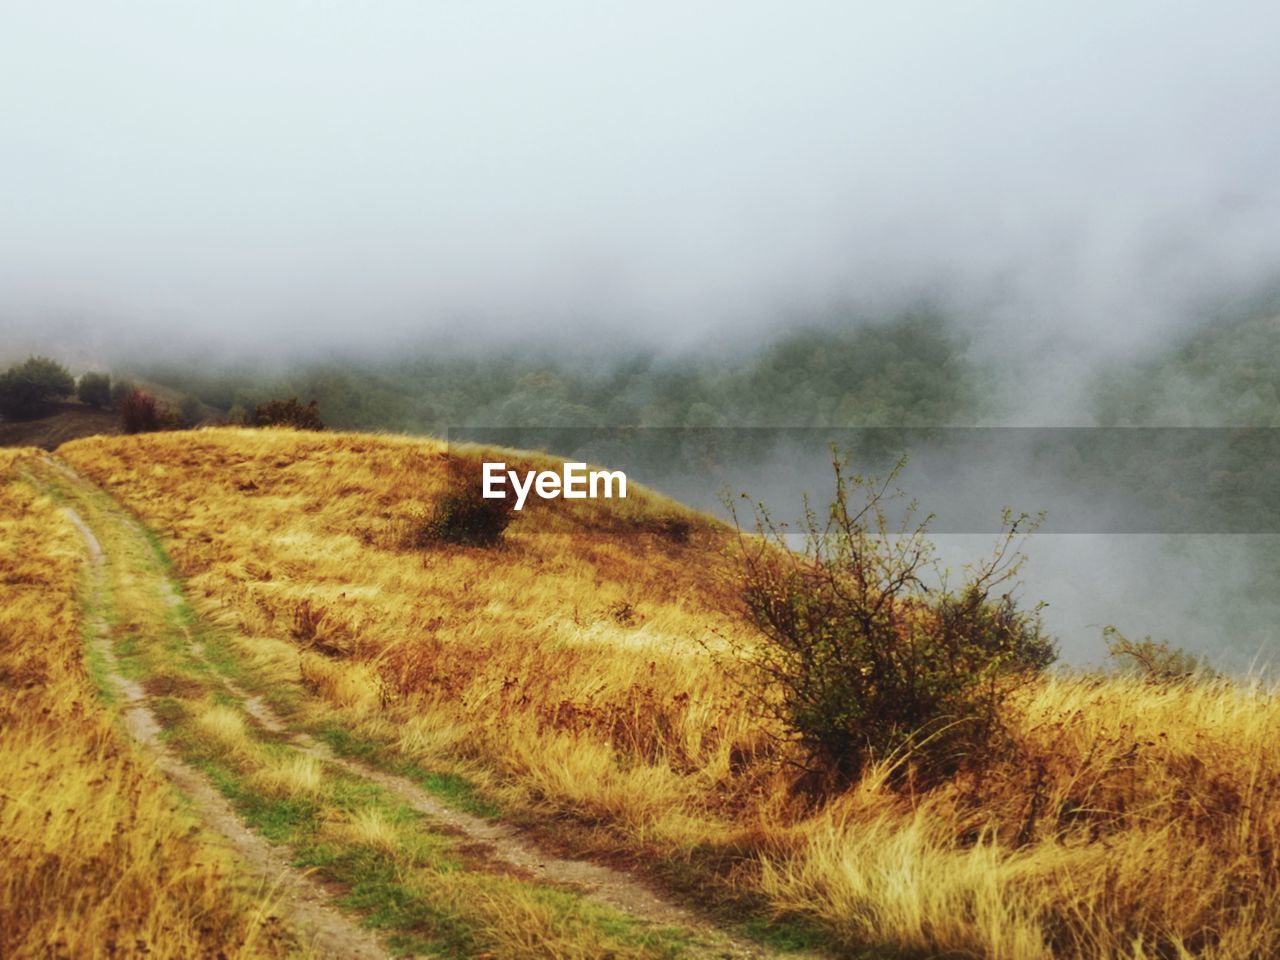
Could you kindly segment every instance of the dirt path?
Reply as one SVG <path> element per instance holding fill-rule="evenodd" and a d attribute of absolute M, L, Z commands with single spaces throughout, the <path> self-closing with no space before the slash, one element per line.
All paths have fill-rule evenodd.
<path fill-rule="evenodd" d="M 316 957 L 379 960 L 390 957 L 371 933 L 361 928 L 329 904 L 325 890 L 291 865 L 289 853 L 247 829 L 227 801 L 202 774 L 173 754 L 160 739 L 161 725 L 147 704 L 147 696 L 141 685 L 121 674 L 110 640 L 108 623 L 99 611 L 89 622 L 92 648 L 107 668 L 107 678 L 121 700 L 127 732 L 154 758 L 157 768 L 190 799 L 203 824 L 223 839 L 252 875 L 265 883 L 277 900 L 277 908 L 305 945 Z M 104 569 L 107 557 L 96 535 L 73 506 L 64 506 L 67 515 L 84 539 L 90 560 L 90 589 L 93 609 L 100 611 L 105 607 Z"/>
<path fill-rule="evenodd" d="M 500 863 L 539 883 L 570 889 L 597 903 L 654 925 L 683 928 L 692 935 L 698 957 L 763 958 L 774 954 L 763 946 L 735 937 L 622 871 L 589 861 L 563 858 L 545 851 L 509 825 L 453 809 L 410 780 L 338 755 L 328 745 L 293 729 L 260 698 L 252 695 L 221 673 L 218 680 L 247 716 L 300 751 L 364 782 L 376 784 L 439 827 L 442 833 L 458 836 L 480 860 Z M 161 727 L 142 685 L 122 675 L 110 644 L 106 621 L 99 612 L 92 624 L 94 648 L 101 658 L 120 697 L 128 730 L 155 758 L 159 769 L 190 798 L 207 825 L 226 840 L 253 875 L 275 886 L 282 914 L 300 930 L 317 956 L 362 958 L 388 956 L 374 937 L 332 906 L 324 889 L 290 865 L 290 848 L 273 844 L 249 830 L 208 779 L 169 750 L 160 737 Z M 45 457 L 41 472 L 57 472 L 59 483 L 43 482 L 69 495 L 95 525 L 110 524 L 116 533 L 145 542 L 148 553 L 154 550 L 142 525 L 104 492 L 55 457 Z M 105 569 L 109 559 L 95 530 L 73 506 L 65 508 L 84 539 L 91 559 L 95 611 L 104 609 Z M 159 566 L 149 574 L 169 605 L 183 604 L 181 586 Z M 204 660 L 205 652 L 199 640 L 183 627 L 188 650 Z M 142 625 L 160 635 L 172 625 Z"/>

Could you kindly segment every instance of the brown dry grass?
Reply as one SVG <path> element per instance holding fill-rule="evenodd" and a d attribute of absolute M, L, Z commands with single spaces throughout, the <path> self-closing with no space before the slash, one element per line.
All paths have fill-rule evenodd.
<path fill-rule="evenodd" d="M 912 796 L 889 788 L 882 768 L 816 811 L 797 801 L 767 732 L 706 655 L 698 641 L 748 630 L 735 613 L 723 530 L 638 489 L 628 501 L 526 509 L 501 549 L 403 549 L 403 527 L 444 489 L 443 446 L 433 440 L 215 429 L 194 433 L 76 441 L 61 452 L 160 531 L 203 614 L 234 619 L 247 638 L 245 652 L 265 674 L 302 680 L 346 724 L 398 739 L 401 750 L 427 763 L 461 763 L 513 808 L 568 814 L 591 827 L 590 843 L 640 859 L 692 860 L 705 882 L 759 890 L 777 909 L 812 917 L 845 946 L 891 945 L 920 955 L 1251 958 L 1280 954 L 1280 754 L 1280 704 L 1271 692 L 1226 680 L 1196 685 L 1149 684 L 1122 678 L 1063 677 L 1036 682 L 1008 706 L 1016 750 L 966 775 Z M 694 525 L 687 545 L 661 535 L 662 519 L 678 514 Z"/>
<path fill-rule="evenodd" d="M 88 678 L 83 661 L 83 625 L 75 587 L 83 565 L 83 545 L 59 508 L 19 477 L 14 468 L 34 450 L 0 450 L 0 957 L 154 956 L 179 958 L 284 956 L 288 951 L 281 932 L 263 924 L 262 909 L 231 888 L 226 858 L 195 835 L 193 820 L 177 810 L 167 785 L 122 738 Z"/>

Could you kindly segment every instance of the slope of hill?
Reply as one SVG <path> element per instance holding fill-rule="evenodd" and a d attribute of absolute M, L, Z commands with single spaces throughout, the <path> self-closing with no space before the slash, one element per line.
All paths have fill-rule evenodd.
<path fill-rule="evenodd" d="M 77 438 L 98 435 L 114 435 L 122 432 L 119 415 L 113 412 L 94 408 L 81 403 L 68 401 L 52 404 L 48 413 L 40 417 L 18 420 L 0 420 L 0 447 L 36 447 L 51 450 L 64 443 Z"/>
<path fill-rule="evenodd" d="M 1171 342 L 1141 362 L 1118 362 L 1098 373 L 1092 393 L 1097 421 L 1105 425 L 1280 426 L 1280 304 L 1274 296 L 1217 317 Z"/>
<path fill-rule="evenodd" d="M 225 844 L 237 865 L 234 888 L 268 894 L 273 913 L 295 930 L 304 955 L 330 960 L 375 960 L 395 956 L 613 957 L 640 960 L 709 955 L 746 960 L 769 954 L 706 923 L 615 870 L 534 848 L 510 828 L 440 802 L 437 792 L 478 811 L 488 808 L 459 789 L 460 783 L 376 769 L 363 759 L 343 755 L 299 724 L 287 700 L 300 694 L 296 682 L 280 682 L 234 657 L 235 634 L 198 620 L 151 534 L 107 495 L 60 461 L 42 457 L 25 467 L 26 477 L 66 504 L 67 515 L 83 534 L 90 557 L 86 614 L 94 635 L 88 651 L 97 677 L 121 716 L 124 731 L 184 797 L 191 813 Z M 211 931 L 208 955 L 251 951 L 234 928 Z M 164 956 L 191 956 L 180 941 L 157 939 L 146 948 Z"/>
<path fill-rule="evenodd" d="M 1090 677 L 1045 678 L 1024 690 L 1009 710 L 1012 748 L 978 771 L 909 796 L 894 790 L 878 766 L 851 790 L 816 809 L 797 796 L 787 750 L 705 652 L 721 638 L 749 636 L 734 599 L 732 541 L 717 524 L 640 490 L 623 502 L 541 506 L 519 517 L 502 548 L 410 548 L 404 531 L 445 488 L 444 447 L 434 440 L 224 429 L 75 441 L 59 453 L 156 529 L 201 616 L 230 630 L 225 656 L 239 664 L 244 685 L 289 721 L 345 756 L 415 775 L 454 799 L 525 824 L 545 841 L 624 864 L 741 920 L 769 913 L 818 926 L 823 939 L 848 951 L 882 948 L 922 957 L 949 952 L 988 957 L 1255 957 L 1280 953 L 1280 760 L 1271 748 L 1280 729 L 1280 706 L 1270 692 L 1226 680 L 1191 685 Z M 800 935 L 804 925 L 774 925 L 773 936 Z"/>

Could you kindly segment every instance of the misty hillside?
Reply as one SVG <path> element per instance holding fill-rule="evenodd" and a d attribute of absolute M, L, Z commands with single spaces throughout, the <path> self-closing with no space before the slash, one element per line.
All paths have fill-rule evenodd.
<path fill-rule="evenodd" d="M 872 324 L 852 317 L 758 343 L 726 341 L 723 350 L 696 350 L 677 355 L 604 350 L 585 352 L 534 347 L 516 352 L 453 350 L 438 356 L 421 348 L 405 350 L 406 359 L 355 359 L 244 366 L 197 361 L 156 365 L 123 356 L 119 364 L 147 379 L 179 389 L 225 411 L 244 410 L 273 397 L 294 395 L 319 402 L 327 423 L 342 429 L 379 429 L 443 435 L 449 428 L 527 426 L 577 427 L 607 425 L 675 427 L 891 425 L 973 423 L 987 412 L 987 374 L 970 352 L 964 331 L 935 312 L 919 311 Z"/>
<path fill-rule="evenodd" d="M 1270 297 L 1251 309 L 1227 311 L 1126 368 L 1113 366 L 1100 372 L 1094 413 L 1103 425 L 1250 426 L 1274 427 L 1280 425 L 1280 303 Z"/>

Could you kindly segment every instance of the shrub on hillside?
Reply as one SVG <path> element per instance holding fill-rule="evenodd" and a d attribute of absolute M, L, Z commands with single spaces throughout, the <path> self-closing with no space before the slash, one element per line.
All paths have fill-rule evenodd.
<path fill-rule="evenodd" d="M 1147 680 L 1166 682 L 1188 681 L 1199 679 L 1212 679 L 1217 674 L 1199 658 L 1162 640 L 1154 640 L 1150 635 L 1140 640 L 1133 640 L 1125 636 L 1114 626 L 1107 626 L 1104 631 L 1104 638 L 1108 648 L 1108 655 L 1116 664 L 1121 672 L 1135 675 Z"/>
<path fill-rule="evenodd" d="M 905 756 L 897 775 L 910 770 L 925 780 L 955 772 L 967 759 L 984 760 L 1000 739 L 998 707 L 1018 676 L 1043 669 L 1057 657 L 1052 642 L 1042 634 L 1038 611 L 1021 611 L 1010 594 L 1022 559 L 1015 540 L 1031 519 L 1006 517 L 1005 532 L 990 557 L 966 569 L 965 582 L 951 589 L 926 536 L 928 520 L 913 526 L 911 508 L 902 527 L 891 532 L 885 511 L 889 489 L 902 463 L 883 484 L 846 473 L 845 465 L 835 457 L 835 499 L 824 518 L 806 509 L 803 552 L 791 550 L 785 526 L 775 525 L 762 505 L 756 507 L 756 538 L 742 537 L 741 593 L 748 619 L 760 630 L 759 642 L 730 645 L 745 674 L 745 690 L 757 707 L 777 720 L 803 750 L 809 789 L 839 788 L 854 782 L 869 761 Z"/>
<path fill-rule="evenodd" d="M 488 547 L 499 544 L 514 515 L 514 504 L 511 496 L 503 498 L 484 498 L 480 462 L 455 458 L 451 460 L 448 490 L 432 507 L 425 517 L 411 526 L 409 537 L 410 545 L 420 548 L 443 543 L 468 546 Z"/>
<path fill-rule="evenodd" d="M 75 381 L 65 367 L 50 358 L 41 356 L 31 356 L 24 362 L 11 366 L 0 378 L 0 412 L 12 417 L 26 417 L 38 415 L 54 400 L 72 395 L 75 391 Z"/>
<path fill-rule="evenodd" d="M 285 400 L 272 400 L 263 404 L 256 405 L 252 411 L 245 414 L 244 425 L 254 427 L 283 426 L 301 430 L 324 430 L 324 425 L 320 416 L 317 401 L 313 400 L 305 405 L 301 404 L 295 396 Z"/>
<path fill-rule="evenodd" d="M 77 389 L 77 396 L 85 404 L 101 409 L 111 405 L 111 379 L 109 375 L 104 373 L 87 372 L 81 376 Z"/>
<path fill-rule="evenodd" d="M 159 402 L 149 393 L 135 386 L 120 404 L 121 422 L 124 433 L 133 434 L 176 429 L 179 425 L 178 415 L 166 405 Z"/>
<path fill-rule="evenodd" d="M 638 518 L 633 522 L 637 528 L 663 538 L 675 544 L 682 545 L 688 544 L 693 530 L 693 525 L 688 518 L 672 514 L 664 514 L 655 516 L 646 515 Z"/>

